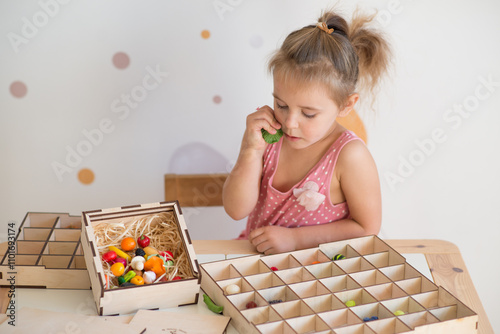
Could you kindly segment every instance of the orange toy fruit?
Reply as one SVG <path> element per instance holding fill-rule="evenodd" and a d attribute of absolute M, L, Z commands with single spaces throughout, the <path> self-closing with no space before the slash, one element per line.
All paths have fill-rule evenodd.
<path fill-rule="evenodd" d="M 144 271 L 153 271 L 156 275 L 157 278 L 164 274 L 166 272 L 163 261 L 160 257 L 155 256 L 151 256 L 144 264 Z"/>
<path fill-rule="evenodd" d="M 124 238 L 121 242 L 121 246 L 122 250 L 127 251 L 131 251 L 135 249 L 136 245 L 136 243 L 134 239 L 130 237 L 126 237 L 128 238 Z"/>

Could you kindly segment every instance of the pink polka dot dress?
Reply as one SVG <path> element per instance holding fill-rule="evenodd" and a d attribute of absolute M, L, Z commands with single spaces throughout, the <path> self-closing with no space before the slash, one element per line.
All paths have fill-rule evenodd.
<path fill-rule="evenodd" d="M 347 143 L 353 140 L 362 140 L 350 131 L 345 131 L 330 147 L 322 158 L 299 183 L 286 192 L 281 192 L 273 187 L 272 185 L 278 162 L 283 139 L 276 143 L 268 146 L 264 156 L 263 174 L 259 198 L 257 204 L 249 216 L 246 229 L 241 233 L 238 239 L 247 239 L 250 232 L 257 228 L 272 225 L 290 227 L 298 227 L 329 223 L 349 217 L 349 210 L 346 202 L 333 205 L 330 198 L 330 185 L 336 163 L 341 150 Z"/>

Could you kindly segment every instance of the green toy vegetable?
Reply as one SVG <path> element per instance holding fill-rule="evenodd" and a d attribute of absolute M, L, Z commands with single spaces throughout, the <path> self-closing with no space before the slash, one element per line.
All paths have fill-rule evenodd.
<path fill-rule="evenodd" d="M 261 129 L 262 135 L 264 139 L 267 143 L 272 144 L 278 142 L 283 135 L 283 131 L 280 129 L 277 130 L 276 134 L 271 134 L 267 131 L 265 129 Z"/>
<path fill-rule="evenodd" d="M 209 309 L 210 310 L 215 313 L 219 314 L 222 313 L 223 309 L 223 306 L 219 306 L 214 303 L 210 298 L 208 295 L 204 294 L 203 297 L 205 303 Z"/>

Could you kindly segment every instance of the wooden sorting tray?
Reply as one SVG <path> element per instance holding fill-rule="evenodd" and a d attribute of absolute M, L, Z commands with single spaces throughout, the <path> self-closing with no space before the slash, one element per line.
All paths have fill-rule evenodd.
<path fill-rule="evenodd" d="M 308 333 L 312 332 L 348 334 L 441 333 L 477 333 L 478 315 L 443 288 L 436 285 L 406 262 L 405 258 L 376 236 L 359 238 L 323 244 L 316 248 L 267 256 L 254 255 L 228 260 L 201 264 L 202 279 L 201 288 L 216 304 L 224 306 L 224 315 L 232 317 L 232 324 L 242 333 Z M 227 295 L 224 289 L 231 284 L 239 285 L 240 293 Z M 335 254 L 343 254 L 346 259 L 331 261 Z M 252 300 L 258 307 L 247 309 L 245 305 Z M 354 301 L 356 306 L 346 307 L 346 301 Z M 379 320 L 363 321 L 376 315 Z M 395 315 L 395 311 L 403 311 L 403 315 Z"/>
<path fill-rule="evenodd" d="M 81 216 L 72 216 L 67 213 L 44 213 L 28 212 L 21 223 L 16 238 L 15 252 L 6 251 L 0 263 L 0 286 L 10 286 L 9 277 L 15 275 L 15 286 L 20 287 L 31 287 L 73 289 L 90 289 L 90 281 L 86 268 L 80 240 L 81 228 Z"/>

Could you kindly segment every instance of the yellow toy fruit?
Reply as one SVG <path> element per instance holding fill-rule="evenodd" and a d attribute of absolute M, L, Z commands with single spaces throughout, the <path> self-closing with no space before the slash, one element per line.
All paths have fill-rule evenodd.
<path fill-rule="evenodd" d="M 112 265 L 110 269 L 111 269 L 112 274 L 117 277 L 123 275 L 125 268 L 123 264 L 118 262 Z"/>

